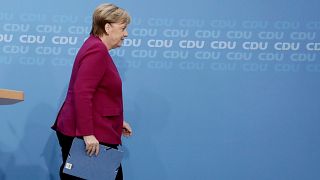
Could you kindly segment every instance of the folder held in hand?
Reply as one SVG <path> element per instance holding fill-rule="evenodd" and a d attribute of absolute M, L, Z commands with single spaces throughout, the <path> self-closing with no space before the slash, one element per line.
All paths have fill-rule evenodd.
<path fill-rule="evenodd" d="M 123 150 L 111 148 L 107 146 L 101 145 L 100 144 L 100 148 L 98 156 L 90 156 L 86 154 L 85 148 L 85 144 L 83 140 L 78 138 L 74 138 L 66 163 L 63 170 L 64 173 L 85 179 L 92 180 L 104 179 L 105 180 L 114 180 L 117 174 L 117 171 L 120 165 L 121 161 L 123 157 Z"/>

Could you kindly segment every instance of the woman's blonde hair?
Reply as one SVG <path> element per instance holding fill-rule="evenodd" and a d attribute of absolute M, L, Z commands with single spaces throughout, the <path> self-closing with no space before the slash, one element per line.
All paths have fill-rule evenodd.
<path fill-rule="evenodd" d="M 111 4 L 105 3 L 107 4 L 102 4 L 98 6 L 95 10 L 93 14 L 92 21 L 92 28 L 90 34 L 98 37 L 104 35 L 102 34 L 106 34 L 105 29 L 105 25 L 108 23 L 121 23 L 126 24 L 126 25 L 130 23 L 131 19 L 128 13 L 123 9 L 113 4 Z"/>

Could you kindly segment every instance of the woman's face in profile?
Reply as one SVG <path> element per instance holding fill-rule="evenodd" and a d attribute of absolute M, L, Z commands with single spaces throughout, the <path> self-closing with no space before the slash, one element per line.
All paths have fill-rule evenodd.
<path fill-rule="evenodd" d="M 111 50 L 112 49 L 113 49 L 121 46 L 123 42 L 124 38 L 128 36 L 127 28 L 127 24 L 121 23 L 111 23 L 109 27 L 108 32 L 110 39 Z"/>

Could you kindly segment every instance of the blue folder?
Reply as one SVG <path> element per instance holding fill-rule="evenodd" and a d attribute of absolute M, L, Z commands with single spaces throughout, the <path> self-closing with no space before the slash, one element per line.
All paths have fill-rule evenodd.
<path fill-rule="evenodd" d="M 90 156 L 86 154 L 85 148 L 85 144 L 83 140 L 78 138 L 74 138 L 66 163 L 63 170 L 64 173 L 85 179 L 92 180 L 104 179 L 105 180 L 115 180 L 119 166 L 123 157 L 123 152 L 120 148 L 116 149 L 101 145 L 100 146 L 99 152 L 98 156 Z"/>

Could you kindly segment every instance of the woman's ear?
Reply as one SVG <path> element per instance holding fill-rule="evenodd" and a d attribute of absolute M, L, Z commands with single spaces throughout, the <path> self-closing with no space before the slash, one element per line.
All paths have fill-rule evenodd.
<path fill-rule="evenodd" d="M 110 23 L 106 23 L 104 29 L 105 27 L 105 31 L 108 36 L 109 34 L 109 32 L 111 27 Z"/>

